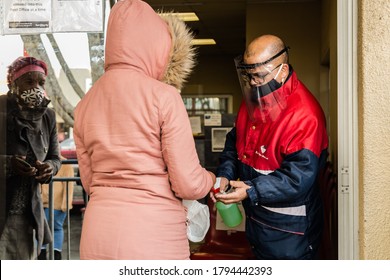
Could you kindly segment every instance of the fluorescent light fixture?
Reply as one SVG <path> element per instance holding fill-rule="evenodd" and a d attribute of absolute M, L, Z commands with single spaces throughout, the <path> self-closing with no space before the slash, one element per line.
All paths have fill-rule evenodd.
<path fill-rule="evenodd" d="M 199 21 L 199 19 L 197 15 L 193 12 L 189 12 L 185 13 L 177 13 L 177 14 L 179 18 L 180 19 L 184 21 Z"/>
<path fill-rule="evenodd" d="M 181 20 L 186 22 L 191 21 L 199 21 L 199 19 L 197 15 L 193 12 L 187 12 L 185 13 L 162 13 L 163 15 L 166 14 L 171 14 L 178 17 Z"/>
<path fill-rule="evenodd" d="M 217 42 L 213 39 L 194 39 L 190 42 L 194 45 L 215 45 L 216 43 Z"/>

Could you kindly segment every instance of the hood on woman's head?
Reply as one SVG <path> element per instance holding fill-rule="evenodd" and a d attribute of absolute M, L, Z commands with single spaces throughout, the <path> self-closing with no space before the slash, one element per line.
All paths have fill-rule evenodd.
<path fill-rule="evenodd" d="M 155 11 L 150 5 L 143 1 L 137 0 L 123 0 L 116 3 L 111 10 L 108 22 L 107 30 L 105 54 L 105 70 L 116 68 L 124 69 L 129 68 L 135 69 L 152 78 L 173 86 L 181 91 L 184 83 L 193 69 L 195 62 L 195 49 L 191 43 L 193 36 L 191 32 L 185 23 L 171 13 L 160 13 Z"/>
<path fill-rule="evenodd" d="M 192 44 L 193 35 L 185 23 L 172 13 L 160 12 L 159 13 L 163 20 L 167 23 L 171 33 L 172 39 L 172 47 L 168 65 L 165 72 L 164 77 L 162 81 L 180 90 L 182 89 L 184 84 L 187 80 L 195 65 L 196 51 L 195 47 Z"/>

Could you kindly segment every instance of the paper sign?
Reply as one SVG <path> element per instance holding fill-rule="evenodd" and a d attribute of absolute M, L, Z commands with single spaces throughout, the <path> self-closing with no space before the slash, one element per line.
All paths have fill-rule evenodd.
<path fill-rule="evenodd" d="M 101 32 L 103 27 L 103 15 L 102 0 L 52 0 L 53 14 L 53 32 L 76 32 L 80 31 L 87 32 Z"/>
<path fill-rule="evenodd" d="M 193 135 L 197 135 L 201 134 L 202 130 L 201 129 L 201 120 L 200 116 L 191 116 L 193 117 L 189 117 L 191 125 Z"/>
<path fill-rule="evenodd" d="M 43 33 L 51 31 L 51 0 L 7 0 L 2 3 L 3 7 L 3 14 L 2 25 L 4 25 L 4 34 L 20 34 Z"/>
<path fill-rule="evenodd" d="M 3 34 L 35 34 L 57 32 L 103 32 L 103 7 L 102 0 L 11 0 L 1 1 L 0 8 L 0 23 L 3 28 L 0 31 Z"/>
<path fill-rule="evenodd" d="M 207 126 L 221 126 L 222 124 L 222 118 L 221 114 L 220 114 L 214 113 L 216 114 L 205 114 L 204 117 L 204 125 Z"/>

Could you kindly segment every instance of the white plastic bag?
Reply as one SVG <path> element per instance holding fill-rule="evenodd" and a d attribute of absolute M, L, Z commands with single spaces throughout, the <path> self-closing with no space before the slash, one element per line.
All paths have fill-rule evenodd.
<path fill-rule="evenodd" d="M 183 204 L 187 209 L 187 236 L 190 241 L 195 242 L 199 242 L 203 240 L 210 226 L 210 215 L 208 206 L 199 202 L 196 200 L 183 200 Z"/>

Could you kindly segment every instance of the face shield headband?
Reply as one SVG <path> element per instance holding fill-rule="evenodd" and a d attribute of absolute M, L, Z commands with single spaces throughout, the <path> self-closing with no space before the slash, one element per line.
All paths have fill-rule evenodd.
<path fill-rule="evenodd" d="M 254 69 L 258 67 L 266 65 L 281 55 L 285 52 L 288 53 L 288 50 L 291 48 L 287 46 L 286 47 L 276 54 L 270 58 L 263 62 L 252 64 L 245 64 L 243 61 L 242 55 L 236 58 L 237 60 L 236 67 L 237 69 L 248 70 Z"/>

